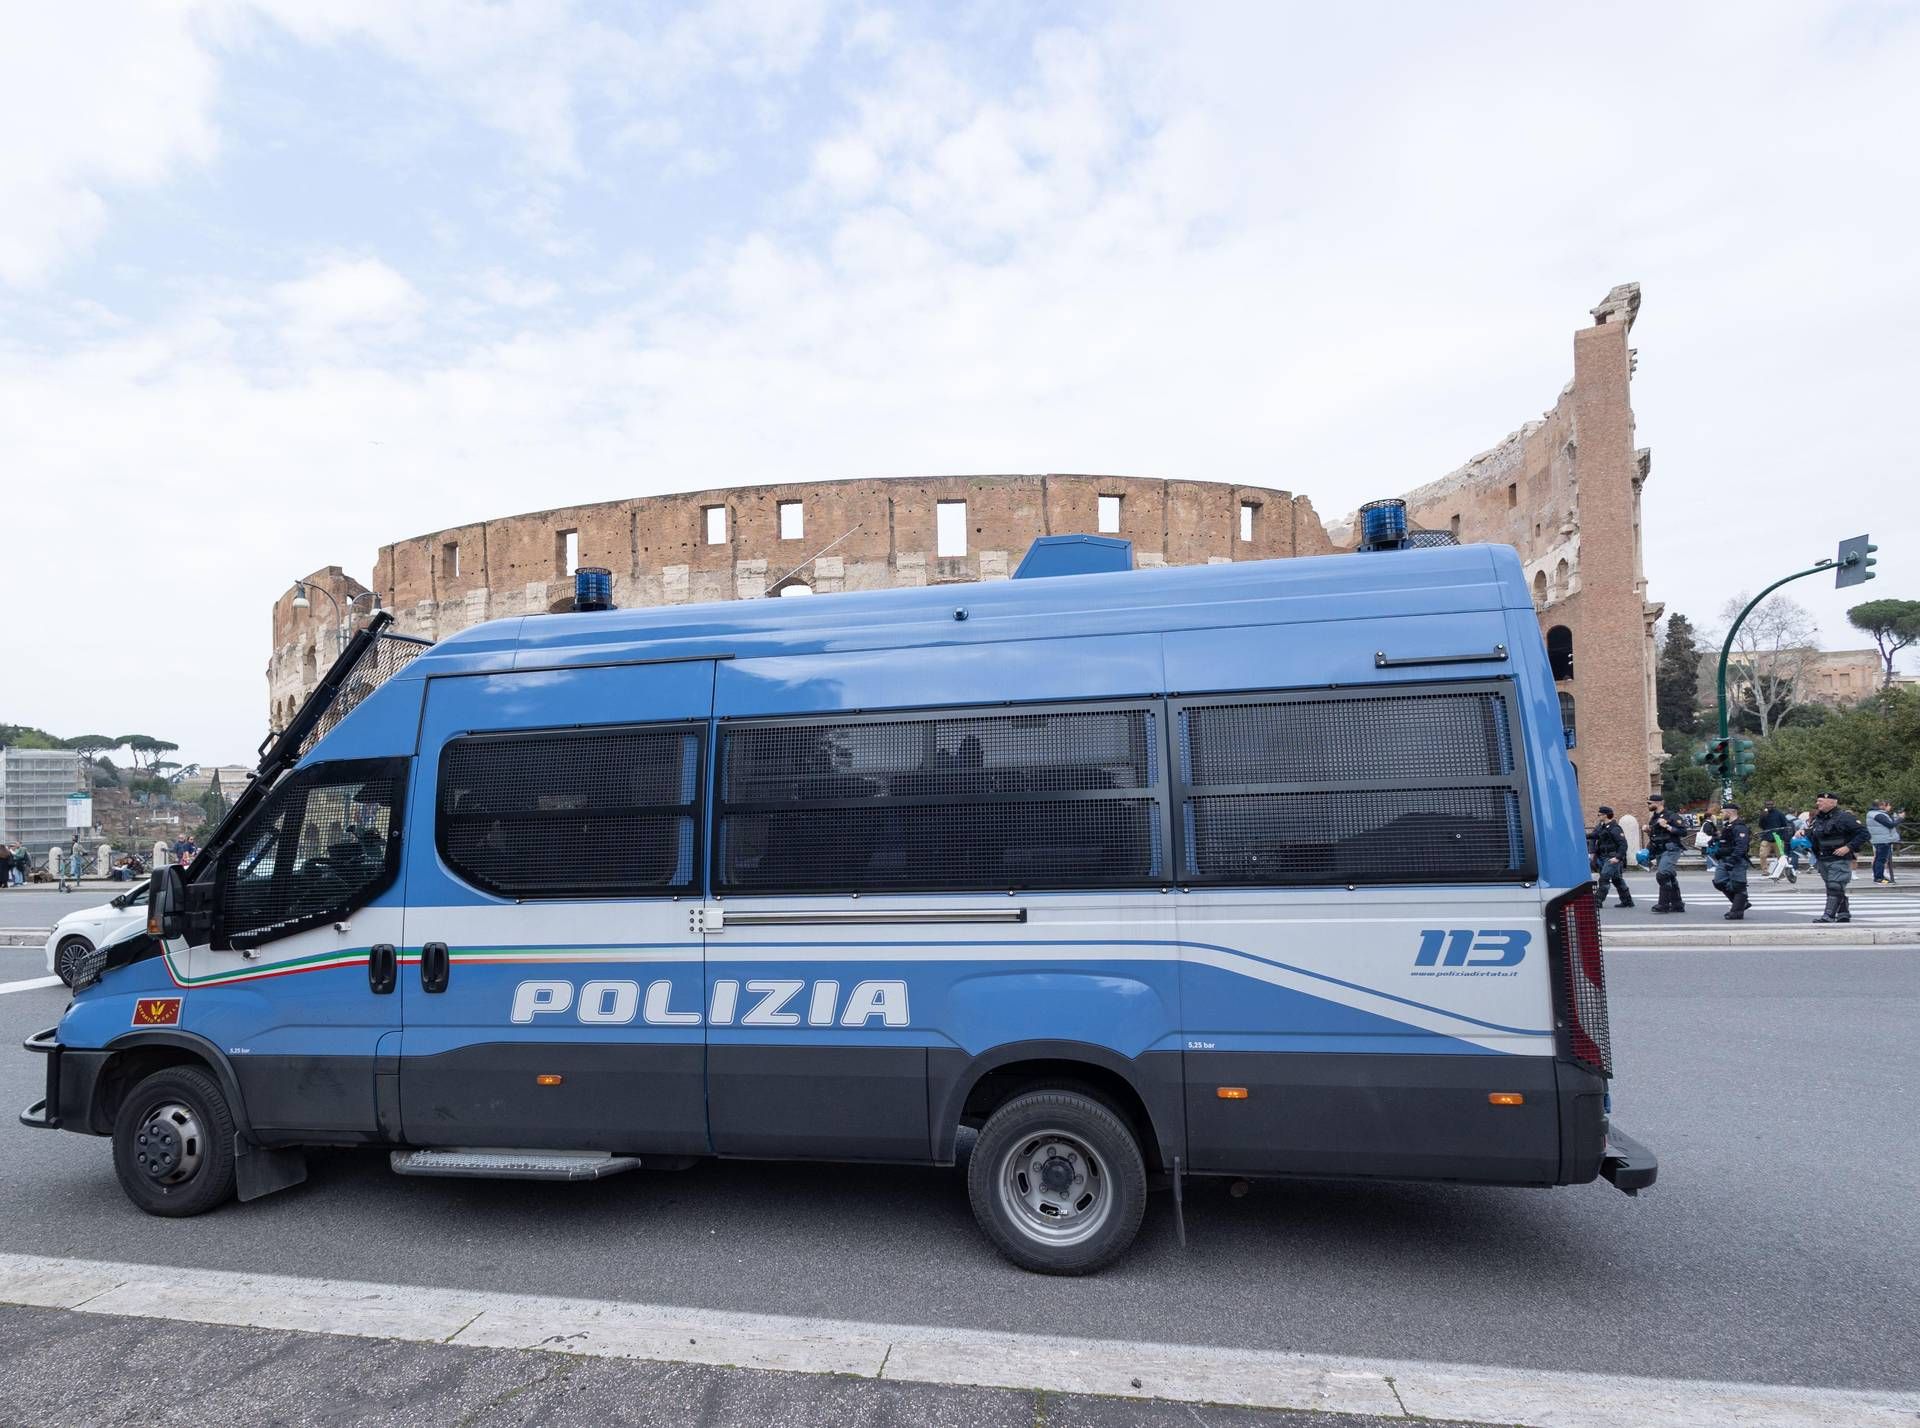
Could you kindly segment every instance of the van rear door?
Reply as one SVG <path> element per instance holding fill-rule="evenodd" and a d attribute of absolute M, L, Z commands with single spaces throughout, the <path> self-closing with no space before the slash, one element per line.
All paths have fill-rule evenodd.
<path fill-rule="evenodd" d="M 404 1138 L 414 1145 L 704 1153 L 707 1142 L 701 936 L 694 917 L 702 882 L 701 815 L 714 661 L 693 660 L 633 666 L 450 677 L 431 680 L 421 729 L 401 988 L 404 1020 L 399 1077 Z"/>

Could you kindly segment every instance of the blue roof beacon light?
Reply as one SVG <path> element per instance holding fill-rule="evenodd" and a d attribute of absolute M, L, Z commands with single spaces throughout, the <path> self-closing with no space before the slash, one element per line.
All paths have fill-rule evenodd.
<path fill-rule="evenodd" d="M 578 567 L 575 572 L 575 589 L 574 608 L 576 612 L 613 610 L 611 572 L 608 568 L 592 567 Z"/>
<path fill-rule="evenodd" d="M 1364 551 L 1397 550 L 1407 545 L 1408 525 L 1405 502 L 1399 499 L 1386 499 L 1361 505 L 1362 539 L 1358 549 Z"/>

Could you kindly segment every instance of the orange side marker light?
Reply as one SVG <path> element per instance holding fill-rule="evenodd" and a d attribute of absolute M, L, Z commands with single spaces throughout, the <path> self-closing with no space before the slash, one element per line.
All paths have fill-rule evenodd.
<path fill-rule="evenodd" d="M 1249 1098 L 1249 1092 L 1247 1088 L 1234 1086 L 1219 1086 L 1216 1091 L 1217 1098 L 1225 1100 L 1244 1100 Z"/>
<path fill-rule="evenodd" d="M 538 1086 L 547 1087 L 562 1085 L 563 1077 L 557 1074 L 538 1074 L 535 1079 Z"/>
<path fill-rule="evenodd" d="M 1494 1092 L 1489 1094 L 1488 1100 L 1491 1105 L 1498 1106 L 1519 1106 L 1524 1104 L 1524 1095 L 1516 1092 Z"/>

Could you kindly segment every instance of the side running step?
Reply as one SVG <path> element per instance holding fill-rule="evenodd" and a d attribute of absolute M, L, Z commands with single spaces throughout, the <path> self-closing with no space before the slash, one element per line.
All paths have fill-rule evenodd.
<path fill-rule="evenodd" d="M 592 1180 L 640 1167 L 639 1157 L 614 1155 L 606 1152 L 458 1148 L 394 1151 L 391 1155 L 391 1168 L 401 1175 L 579 1181 Z"/>

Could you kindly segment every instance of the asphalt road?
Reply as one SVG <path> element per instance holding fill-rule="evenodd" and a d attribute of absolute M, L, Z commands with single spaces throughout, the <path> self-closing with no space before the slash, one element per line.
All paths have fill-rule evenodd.
<path fill-rule="evenodd" d="M 1920 953 L 1901 948 L 1617 952 L 1609 958 L 1618 1062 L 1617 1119 L 1662 1155 L 1660 1186 L 1633 1200 L 1603 1184 L 1549 1191 L 1406 1185 L 1264 1183 L 1237 1200 L 1220 1183 L 1193 1183 L 1188 1198 L 1189 1249 L 1176 1248 L 1168 1202 L 1156 1200 L 1133 1255 L 1093 1280 L 1026 1276 L 998 1259 L 974 1229 L 957 1171 L 727 1163 L 575 1186 L 398 1179 L 377 1152 L 317 1153 L 306 1187 L 192 1221 L 142 1217 L 118 1191 L 105 1142 L 5 1125 L 0 1134 L 0 1194 L 7 1249 L 21 1252 L 894 1322 L 1540 1368 L 1858 1388 L 1920 1388 L 1919 1152 L 1914 1143 Z M 0 1037 L 7 1046 L 58 1018 L 64 995 L 51 988 L 0 996 Z M 0 1051 L 0 1108 L 37 1099 L 39 1059 Z M 0 983 L 33 974 L 34 952 L 0 951 Z"/>

